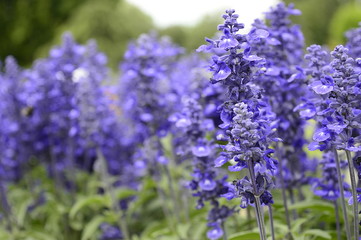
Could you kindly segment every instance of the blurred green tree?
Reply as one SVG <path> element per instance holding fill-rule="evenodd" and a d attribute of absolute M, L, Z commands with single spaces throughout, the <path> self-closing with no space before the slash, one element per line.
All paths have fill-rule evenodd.
<path fill-rule="evenodd" d="M 290 0 L 284 0 L 287 4 L 291 3 L 295 4 L 296 8 L 302 11 L 302 16 L 296 16 L 291 19 L 296 23 L 301 25 L 303 32 L 305 36 L 306 46 L 313 44 L 319 44 L 323 45 L 329 42 L 329 32 L 330 20 L 333 16 L 342 3 L 350 1 L 348 0 Z"/>
<path fill-rule="evenodd" d="M 204 16 L 200 21 L 193 26 L 187 26 L 177 25 L 168 27 L 160 30 L 160 35 L 167 35 L 171 37 L 174 42 L 185 48 L 190 52 L 194 52 L 200 45 L 205 44 L 204 38 L 207 37 L 211 38 L 216 34 L 217 30 L 215 26 L 222 23 L 222 19 L 219 17 L 223 14 L 220 12 L 215 12 L 215 13 Z"/>
<path fill-rule="evenodd" d="M 346 4 L 339 7 L 330 22 L 329 31 L 329 35 L 330 37 L 328 42 L 331 48 L 339 44 L 345 44 L 346 40 L 345 36 L 345 32 L 350 29 L 358 27 L 358 22 L 361 22 L 361 3 L 358 1 L 354 2 L 350 2 Z"/>
<path fill-rule="evenodd" d="M 30 64 L 34 57 L 35 50 L 40 46 L 46 43 L 53 38 L 57 28 L 71 15 L 75 12 L 78 6 L 89 0 L 60 0 L 2 0 L 0 3 L 0 31 L 3 35 L 0 39 L 0 59 L 4 59 L 8 55 L 12 55 L 17 59 L 20 64 L 25 65 Z"/>
<path fill-rule="evenodd" d="M 89 0 L 81 5 L 75 13 L 61 26 L 57 29 L 55 38 L 45 46 L 37 51 L 37 56 L 44 56 L 48 51 L 52 45 L 60 42 L 61 35 L 66 31 L 68 31 L 72 33 L 75 39 L 81 43 L 85 43 L 90 39 L 95 39 L 97 42 L 100 50 L 106 53 L 109 59 L 110 66 L 116 68 L 123 55 L 129 41 L 136 38 L 142 33 L 146 33 L 155 27 L 151 18 L 136 7 L 122 0 Z"/>

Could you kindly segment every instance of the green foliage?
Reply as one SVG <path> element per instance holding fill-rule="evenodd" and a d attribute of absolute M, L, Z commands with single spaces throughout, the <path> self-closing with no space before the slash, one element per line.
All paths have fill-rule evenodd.
<path fill-rule="evenodd" d="M 170 36 L 172 40 L 181 46 L 185 47 L 189 52 L 194 52 L 199 46 L 204 44 L 204 37 L 206 36 L 210 38 L 216 34 L 217 30 L 215 26 L 219 25 L 222 20 L 218 17 L 222 14 L 218 12 L 211 14 L 204 17 L 197 23 L 193 26 L 181 26 L 179 25 L 173 26 L 160 30 L 160 34 Z"/>
<path fill-rule="evenodd" d="M 336 12 L 330 23 L 329 29 L 330 39 L 329 43 L 332 48 L 339 44 L 345 44 L 346 40 L 344 35 L 347 30 L 358 27 L 358 24 L 361 20 L 360 16 L 361 16 L 361 2 L 351 2 L 340 7 Z"/>
<path fill-rule="evenodd" d="M 64 0 L 60 1 L 56 0 L 39 0 L 35 1 L 23 0 L 8 0 L 4 1 L 0 1 L 0 31 L 2 35 L 0 39 L 0 59 L 2 59 L 8 55 L 13 55 L 21 65 L 29 65 L 35 56 L 35 50 L 40 46 L 50 41 L 53 37 L 61 23 L 70 17 L 77 8 L 79 6 L 88 0 L 79 0 L 75 1 L 71 0 Z"/>
<path fill-rule="evenodd" d="M 335 0 L 300 0 L 296 1 L 292 0 L 284 0 L 284 2 L 288 3 L 295 3 L 296 8 L 302 10 L 302 15 L 298 16 L 292 17 L 292 21 L 296 23 L 301 25 L 305 38 L 307 46 L 314 44 L 325 44 L 329 42 L 329 34 L 328 30 L 330 25 L 330 19 L 332 18 L 336 11 L 343 1 Z"/>
<path fill-rule="evenodd" d="M 251 240 L 259 238 L 259 233 L 255 232 L 242 232 L 240 233 L 234 234 L 230 236 L 229 240 Z"/>
<path fill-rule="evenodd" d="M 152 19 L 136 7 L 128 3 L 124 0 L 104 0 L 100 1 L 96 0 L 64 0 L 60 1 L 56 0 L 39 0 L 35 1 L 23 0 L 15 0 L 11 1 L 0 1 L 0 31 L 4 37 L 0 38 L 0 60 L 4 59 L 7 55 L 13 55 L 18 61 L 20 65 L 28 66 L 36 58 L 46 56 L 49 49 L 56 43 L 60 43 L 60 36 L 66 31 L 71 31 L 77 41 L 84 43 L 90 39 L 96 39 L 101 50 L 105 52 L 109 58 L 110 64 L 113 68 L 116 68 L 123 55 L 129 41 L 136 38 L 142 33 L 146 33 L 155 28 Z"/>
<path fill-rule="evenodd" d="M 44 168 L 37 166 L 20 182 L 9 187 L 8 196 L 9 200 L 12 204 L 12 229 L 10 233 L 4 224 L 0 224 L 0 239 L 53 240 L 96 240 L 101 233 L 99 228 L 102 223 L 119 225 L 121 219 L 125 220 L 133 240 L 177 240 L 181 239 L 200 240 L 206 240 L 207 227 L 206 222 L 209 206 L 199 210 L 195 209 L 195 200 L 188 191 L 177 184 L 189 170 L 189 166 L 184 164 L 170 169 L 170 175 L 173 180 L 173 185 L 177 198 L 175 203 L 172 199 L 168 179 L 164 176 L 166 170 L 162 169 L 162 177 L 156 181 L 150 177 L 145 177 L 142 181 L 140 191 L 123 188 L 113 188 L 114 200 L 106 189 L 104 179 L 97 174 L 88 174 L 84 172 L 77 172 L 76 184 L 77 188 L 76 192 L 59 191 L 53 179 L 48 178 Z M 289 211 L 296 211 L 299 218 L 291 221 L 291 234 L 294 240 L 312 240 L 335 239 L 335 209 L 333 204 L 319 199 L 313 195 L 309 187 L 303 187 L 305 199 L 289 206 Z M 250 209 L 250 218 L 247 217 L 246 210 L 238 208 L 236 214 L 227 221 L 226 228 L 229 240 L 236 240 L 259 239 L 257 224 L 255 220 L 254 209 Z M 274 222 L 276 239 L 280 240 L 285 239 L 288 233 L 280 191 L 276 190 L 273 195 L 275 200 L 273 207 Z M 138 195 L 130 204 L 125 214 L 114 209 L 114 202 L 133 196 Z M 43 192 L 46 201 L 30 212 L 27 208 L 36 201 Z M 268 235 L 270 235 L 268 215 L 265 210 L 265 217 Z M 167 142 L 171 140 L 169 136 L 162 141 L 166 149 L 170 150 Z M 175 209 L 181 213 L 179 220 L 175 216 Z M 111 183 L 117 180 L 110 176 L 107 182 Z M 237 199 L 227 204 L 239 205 Z M 222 204 L 227 202 L 226 198 L 222 200 Z M 184 196 L 188 202 L 184 202 L 182 196 Z"/>
<path fill-rule="evenodd" d="M 44 56 L 53 44 L 60 41 L 60 36 L 66 31 L 71 32 L 76 40 L 81 43 L 84 43 L 90 39 L 95 39 L 97 42 L 101 51 L 105 52 L 109 59 L 110 64 L 113 68 L 117 68 L 119 63 L 122 58 L 129 41 L 136 38 L 142 33 L 146 33 L 155 28 L 154 27 L 152 19 L 141 11 L 136 7 L 122 0 L 104 0 L 100 1 L 94 0 L 89 0 L 81 5 L 75 13 L 63 24 L 56 30 L 56 36 L 53 41 L 50 42 L 39 50 L 37 54 L 39 56 Z"/>

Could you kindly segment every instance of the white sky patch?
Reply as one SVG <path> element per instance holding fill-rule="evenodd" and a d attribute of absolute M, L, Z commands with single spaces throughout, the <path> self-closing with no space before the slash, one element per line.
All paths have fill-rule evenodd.
<path fill-rule="evenodd" d="M 227 9 L 233 8 L 240 15 L 239 22 L 244 23 L 247 29 L 255 18 L 263 18 L 262 13 L 266 12 L 271 6 L 273 6 L 279 2 L 278 0 L 176 0 L 128 0 L 128 2 L 139 7 L 143 11 L 152 17 L 156 25 L 163 27 L 174 25 L 193 25 L 203 18 L 205 15 L 217 12 L 223 12 Z"/>

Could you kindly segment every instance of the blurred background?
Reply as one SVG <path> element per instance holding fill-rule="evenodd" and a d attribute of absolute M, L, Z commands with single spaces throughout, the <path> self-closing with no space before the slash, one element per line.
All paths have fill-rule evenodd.
<path fill-rule="evenodd" d="M 110 67 L 116 69 L 129 41 L 138 37 L 140 33 L 145 33 L 154 29 L 162 35 L 168 35 L 177 43 L 189 51 L 193 51 L 204 42 L 204 36 L 212 37 L 218 29 L 214 27 L 222 21 L 220 16 L 225 9 L 234 8 L 240 15 L 240 21 L 245 23 L 249 27 L 255 17 L 259 17 L 272 5 L 276 4 L 280 0 L 228 0 L 224 1 L 208 0 L 186 0 L 180 1 L 158 0 L 40 0 L 0 0 L 0 58 L 2 62 L 7 55 L 13 55 L 23 67 L 29 67 L 33 60 L 46 55 L 51 46 L 60 42 L 60 36 L 66 31 L 70 31 L 78 42 L 84 43 L 90 39 L 96 39 L 100 48 L 109 57 Z M 304 13 L 300 16 L 295 17 L 294 21 L 302 26 L 307 46 L 314 43 L 327 45 L 331 47 L 344 42 L 343 34 L 348 28 L 356 27 L 361 18 L 361 3 L 357 0 L 285 0 L 286 3 L 294 2 L 297 8 Z"/>

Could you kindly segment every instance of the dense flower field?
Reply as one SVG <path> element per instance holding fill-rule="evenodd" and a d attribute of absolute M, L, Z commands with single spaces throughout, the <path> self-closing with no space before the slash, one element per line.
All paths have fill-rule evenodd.
<path fill-rule="evenodd" d="M 219 34 L 198 48 L 196 53 L 188 54 L 165 37 L 158 37 L 156 33 L 144 34 L 129 45 L 119 69 L 118 84 L 114 84 L 114 75 L 107 66 L 107 57 L 97 49 L 96 43 L 91 41 L 86 45 L 77 44 L 69 33 L 64 35 L 62 44 L 53 48 L 47 58 L 36 60 L 28 70 L 20 68 L 13 57 L 7 57 L 0 69 L 0 239 L 53 240 L 97 239 L 104 240 L 124 239 L 129 240 L 218 240 L 266 239 L 281 240 L 360 239 L 359 215 L 361 159 L 361 27 L 346 32 L 347 44 L 337 46 L 331 51 L 319 45 L 305 46 L 301 28 L 290 21 L 289 16 L 302 14 L 291 5 L 278 4 L 265 13 L 265 20 L 255 20 L 249 31 L 245 31 L 239 17 L 234 10 L 227 10 L 223 16 L 224 23 L 218 26 Z"/>

